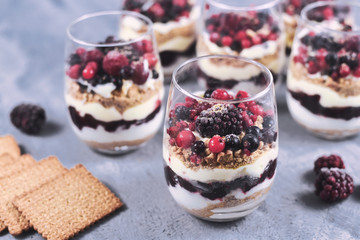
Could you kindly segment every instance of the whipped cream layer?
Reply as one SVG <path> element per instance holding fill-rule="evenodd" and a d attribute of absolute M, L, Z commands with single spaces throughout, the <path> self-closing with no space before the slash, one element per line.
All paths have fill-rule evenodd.
<path fill-rule="evenodd" d="M 99 126 L 95 129 L 87 127 L 84 127 L 80 130 L 74 125 L 70 118 L 71 124 L 76 134 L 84 141 L 94 142 L 101 143 L 126 142 L 134 141 L 147 138 L 155 134 L 161 126 L 164 112 L 162 107 L 159 113 L 157 113 L 155 117 L 151 120 L 146 123 L 143 123 L 139 125 L 133 125 L 128 129 L 123 129 L 120 126 L 115 132 L 109 132 L 105 130 L 102 126 Z"/>
<path fill-rule="evenodd" d="M 174 186 L 176 187 L 168 186 L 170 192 L 178 204 L 183 207 L 190 210 L 199 210 L 203 209 L 212 205 L 221 203 L 224 200 L 215 199 L 217 200 L 211 200 L 202 196 L 197 192 L 192 193 L 183 188 L 179 185 Z M 271 179 L 267 179 L 263 182 L 254 187 L 249 191 L 245 193 L 240 189 L 233 190 L 226 196 L 233 196 L 237 199 L 241 200 L 246 198 L 254 194 L 271 186 L 275 177 L 275 174 Z M 257 199 L 255 201 L 251 200 L 237 206 L 228 208 L 217 208 L 210 210 L 215 214 L 224 213 L 228 213 L 245 210 L 255 207 L 251 205 L 255 202 L 258 202 Z M 258 199 L 264 200 L 265 194 Z"/>
<path fill-rule="evenodd" d="M 333 107 L 360 107 L 360 96 L 352 96 L 344 97 L 340 95 L 335 91 L 325 86 L 318 85 L 311 82 L 305 79 L 296 79 L 292 73 L 291 68 L 289 68 L 287 76 L 287 86 L 291 91 L 300 92 L 300 91 L 309 95 L 320 95 L 320 104 L 324 107 L 332 108 Z M 307 75 L 307 77 L 318 78 L 324 78 L 319 73 L 316 75 Z"/>
<path fill-rule="evenodd" d="M 251 164 L 244 165 L 234 169 L 216 168 L 212 169 L 208 168 L 201 168 L 195 169 L 187 168 L 182 161 L 173 155 L 170 156 L 167 144 L 167 142 L 164 146 L 163 157 L 167 165 L 178 175 L 185 179 L 190 180 L 194 180 L 202 182 L 207 183 L 215 181 L 230 181 L 243 176 L 247 176 L 260 177 L 263 172 L 270 161 L 276 159 L 278 155 L 278 148 L 276 147 L 270 149 L 262 155 Z"/>
<path fill-rule="evenodd" d="M 360 117 L 349 120 L 337 119 L 330 118 L 314 114 L 302 106 L 299 101 L 293 98 L 289 92 L 287 94 L 287 102 L 289 110 L 291 114 L 296 121 L 310 129 L 319 130 L 330 131 L 334 130 L 335 131 L 339 131 L 356 130 L 356 129 L 360 130 Z"/>

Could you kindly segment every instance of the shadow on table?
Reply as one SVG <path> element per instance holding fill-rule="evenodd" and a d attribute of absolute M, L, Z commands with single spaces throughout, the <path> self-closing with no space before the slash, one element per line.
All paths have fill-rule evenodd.
<path fill-rule="evenodd" d="M 30 229 L 22 233 L 21 235 L 17 236 L 16 235 L 16 239 L 28 239 L 29 237 L 34 235 L 38 233 L 32 228 L 30 228 Z M 7 233 L 9 232 L 7 231 L 4 232 L 9 234 L 11 233 Z M 1 234 L 0 236 L 2 236 Z"/>
<path fill-rule="evenodd" d="M 40 134 L 40 136 L 45 137 L 51 136 L 57 134 L 62 131 L 63 127 L 63 126 L 55 122 L 51 121 L 47 121 L 42 130 Z"/>
<path fill-rule="evenodd" d="M 360 185 L 356 186 L 355 185 L 354 190 L 353 197 L 358 201 L 360 201 Z"/>
<path fill-rule="evenodd" d="M 312 185 L 314 185 L 316 179 L 316 175 L 314 171 L 312 170 L 308 170 L 310 171 L 305 172 L 302 177 L 304 181 Z"/>
<path fill-rule="evenodd" d="M 324 202 L 312 191 L 308 191 L 306 192 L 305 192 L 297 194 L 297 197 L 304 206 L 315 210 L 323 210 L 333 206 L 333 204 Z"/>

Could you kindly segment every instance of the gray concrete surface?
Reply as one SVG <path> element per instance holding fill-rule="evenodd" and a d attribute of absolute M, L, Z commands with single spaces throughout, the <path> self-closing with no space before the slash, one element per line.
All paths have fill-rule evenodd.
<path fill-rule="evenodd" d="M 278 172 L 274 185 L 267 199 L 257 211 L 245 218 L 238 221 L 227 223 L 210 223 L 199 220 L 191 216 L 178 207 L 167 190 L 163 172 L 162 148 L 161 144 L 162 132 L 159 132 L 149 144 L 139 150 L 123 156 L 111 157 L 97 154 L 76 138 L 68 122 L 66 109 L 63 98 L 63 72 L 65 28 L 73 19 L 85 13 L 101 10 L 118 9 L 120 4 L 117 0 L 100 1 L 70 0 L 26 1 L 0 0 L 0 135 L 9 133 L 14 135 L 24 148 L 28 152 L 38 159 L 51 155 L 57 155 L 66 167 L 71 167 L 78 163 L 83 164 L 122 199 L 126 206 L 120 211 L 101 221 L 78 235 L 75 239 L 253 239 L 360 239 L 360 136 L 340 142 L 330 142 L 316 138 L 306 132 L 291 119 L 284 100 L 284 87 L 280 88 L 278 98 L 280 126 L 280 150 Z M 355 180 L 355 192 L 349 199 L 337 204 L 324 204 L 314 194 L 312 166 L 314 160 L 321 154 L 339 153 L 344 158 L 348 171 Z M 48 115 L 48 123 L 43 133 L 39 136 L 24 135 L 12 126 L 9 119 L 9 113 L 14 106 L 22 102 L 40 103 L 45 109 Z M 43 239 L 33 230 L 22 235 L 17 239 Z M 0 235 L 0 239 L 15 239 L 6 232 Z"/>

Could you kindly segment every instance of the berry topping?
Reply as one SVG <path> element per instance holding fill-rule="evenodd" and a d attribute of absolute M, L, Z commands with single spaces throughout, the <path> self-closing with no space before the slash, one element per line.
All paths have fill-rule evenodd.
<path fill-rule="evenodd" d="M 320 69 L 318 65 L 315 61 L 309 61 L 308 63 L 308 67 L 307 69 L 309 74 L 317 74 L 315 73 L 319 72 Z"/>
<path fill-rule="evenodd" d="M 199 117 L 195 121 L 196 125 L 196 129 L 202 137 L 212 137 L 213 135 L 217 135 L 224 136 L 230 134 L 240 134 L 242 129 L 242 118 L 239 109 L 232 105 L 226 105 L 228 106 L 220 105 L 214 105 L 214 106 L 205 110 L 200 113 Z"/>
<path fill-rule="evenodd" d="M 337 54 L 333 53 L 328 53 L 328 54 L 325 58 L 327 64 L 331 67 L 337 65 L 337 63 L 338 59 Z"/>
<path fill-rule="evenodd" d="M 340 170 L 334 169 L 325 169 L 320 172 L 315 182 L 316 194 L 320 196 L 321 199 L 327 202 L 334 202 L 340 200 L 346 199 L 349 195 L 353 193 L 354 187 L 353 180 L 351 176 Z"/>
<path fill-rule="evenodd" d="M 250 127 L 246 130 L 246 134 L 251 134 L 257 137 L 259 137 L 261 135 L 261 131 L 260 128 L 259 128 L 256 126 L 252 126 Z"/>
<path fill-rule="evenodd" d="M 147 81 L 149 74 L 149 72 L 144 70 L 144 65 L 142 63 L 138 63 L 135 67 L 132 79 L 135 84 L 142 85 Z"/>
<path fill-rule="evenodd" d="M 190 109 L 188 107 L 184 106 L 178 106 L 175 110 L 175 114 L 177 118 L 177 119 L 182 120 L 187 120 L 189 117 L 190 113 Z"/>
<path fill-rule="evenodd" d="M 220 39 L 220 34 L 216 32 L 212 32 L 214 33 L 211 33 L 210 37 L 210 41 L 214 43 L 217 43 Z"/>
<path fill-rule="evenodd" d="M 103 58 L 103 53 L 99 50 L 97 49 L 93 49 L 95 50 L 91 50 L 86 53 L 85 62 L 96 61 L 94 62 L 100 63 Z"/>
<path fill-rule="evenodd" d="M 183 130 L 177 135 L 176 139 L 176 143 L 178 147 L 187 148 L 188 148 L 194 143 L 196 139 L 194 135 L 191 131 L 187 130 Z"/>
<path fill-rule="evenodd" d="M 130 66 L 126 66 L 122 68 L 120 72 L 122 77 L 125 79 L 128 79 L 126 80 L 132 79 L 134 73 L 134 69 Z"/>
<path fill-rule="evenodd" d="M 82 77 L 87 80 L 93 79 L 96 74 L 98 70 L 98 66 L 96 62 L 95 61 L 91 61 L 90 63 L 89 61 L 83 70 L 82 73 Z"/>
<path fill-rule="evenodd" d="M 154 4 L 150 7 L 148 11 L 153 14 L 157 17 L 160 18 L 164 16 L 165 14 L 165 12 L 163 8 L 160 4 L 161 3 L 155 2 L 155 4 Z"/>
<path fill-rule="evenodd" d="M 128 64 L 128 60 L 126 56 L 115 50 L 111 50 L 113 51 L 109 51 L 103 60 L 102 66 L 105 72 L 111 75 L 116 76 L 120 74 L 120 72 L 121 68 L 127 66 Z"/>
<path fill-rule="evenodd" d="M 192 146 L 191 149 L 193 150 L 191 151 L 197 154 L 200 154 L 204 152 L 206 148 L 205 143 L 202 141 L 195 141 Z"/>
<path fill-rule="evenodd" d="M 12 124 L 17 128 L 26 133 L 31 134 L 35 134 L 39 132 L 44 124 L 46 119 L 46 115 L 44 109 L 41 107 L 37 105 L 29 104 L 22 104 L 17 106 L 11 111 L 10 116 Z"/>
<path fill-rule="evenodd" d="M 223 138 L 218 135 L 216 135 L 212 137 L 209 142 L 209 150 L 213 153 L 219 153 L 223 151 L 225 147 L 225 142 Z"/>
<path fill-rule="evenodd" d="M 314 164 L 314 171 L 317 173 L 319 173 L 322 167 L 323 168 L 336 168 L 343 169 L 345 168 L 344 163 L 340 156 L 333 154 L 334 155 L 326 156 L 322 156 L 317 159 Z"/>
<path fill-rule="evenodd" d="M 211 97 L 218 100 L 229 100 L 233 99 L 233 95 L 232 97 L 226 90 L 222 89 L 217 89 L 212 92 Z"/>
<path fill-rule="evenodd" d="M 245 91 L 239 90 L 236 95 L 236 99 L 242 99 L 250 97 L 249 96 L 249 94 Z"/>
<path fill-rule="evenodd" d="M 224 36 L 222 39 L 222 45 L 225 46 L 231 46 L 231 45 L 233 41 L 231 37 L 229 36 Z"/>
<path fill-rule="evenodd" d="M 184 8 L 186 6 L 187 2 L 187 0 L 172 0 L 174 6 L 179 6 L 177 7 Z"/>
<path fill-rule="evenodd" d="M 273 118 L 270 116 L 266 116 L 265 118 L 264 116 L 263 123 L 263 127 L 264 129 L 268 129 L 273 127 L 275 123 Z"/>
<path fill-rule="evenodd" d="M 70 56 L 69 63 L 71 66 L 76 64 L 80 64 L 82 61 L 82 57 L 81 59 L 80 55 L 76 54 L 71 54 Z"/>
<path fill-rule="evenodd" d="M 241 144 L 243 149 L 247 149 L 248 151 L 253 152 L 257 150 L 259 146 L 259 141 L 258 137 L 253 135 L 254 134 L 246 134 L 243 138 Z"/>
<path fill-rule="evenodd" d="M 211 98 L 211 96 L 215 89 L 209 89 L 207 90 L 206 90 L 204 94 L 204 98 Z"/>
<path fill-rule="evenodd" d="M 156 65 L 158 60 L 156 56 L 152 53 L 146 53 L 145 52 L 144 57 L 148 62 L 149 64 L 149 68 L 154 68 Z"/>
<path fill-rule="evenodd" d="M 347 77 L 350 73 L 351 72 L 350 68 L 346 63 L 342 63 L 340 67 L 340 68 L 339 72 L 342 77 Z"/>
<path fill-rule="evenodd" d="M 249 109 L 251 112 L 252 113 L 256 115 L 262 116 L 264 115 L 264 111 L 262 107 L 259 105 L 252 105 L 254 106 L 250 106 Z"/>
<path fill-rule="evenodd" d="M 74 79 L 78 79 L 80 74 L 80 70 L 81 66 L 78 64 L 74 64 L 76 65 L 71 66 L 67 72 L 66 73 L 70 78 Z"/>
<path fill-rule="evenodd" d="M 226 149 L 230 149 L 235 151 L 241 148 L 241 144 L 240 140 L 238 136 L 234 134 L 230 134 L 225 136 L 225 143 Z"/>

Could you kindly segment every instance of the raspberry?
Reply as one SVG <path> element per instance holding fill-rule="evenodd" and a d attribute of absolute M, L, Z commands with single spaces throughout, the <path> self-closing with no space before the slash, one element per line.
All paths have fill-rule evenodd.
<path fill-rule="evenodd" d="M 309 61 L 308 66 L 308 68 L 307 69 L 309 74 L 315 74 L 319 71 L 319 67 L 317 63 L 314 61 Z"/>
<path fill-rule="evenodd" d="M 94 61 L 100 63 L 103 58 L 104 57 L 102 52 L 99 50 L 97 49 L 93 49 L 95 50 L 91 50 L 87 52 L 86 51 L 85 57 L 85 61 L 87 62 Z"/>
<path fill-rule="evenodd" d="M 246 32 L 242 30 L 243 31 L 239 31 L 236 35 L 236 39 L 238 40 L 242 40 L 246 38 L 247 38 L 247 36 Z"/>
<path fill-rule="evenodd" d="M 244 39 L 242 40 L 241 41 L 241 45 L 243 49 L 251 47 L 251 43 L 248 39 Z"/>
<path fill-rule="evenodd" d="M 349 66 L 345 63 L 342 63 L 340 67 L 339 74 L 340 72 L 341 77 L 345 77 L 349 75 L 351 71 Z"/>
<path fill-rule="evenodd" d="M 71 66 L 66 73 L 70 78 L 74 79 L 78 79 L 80 74 L 80 70 L 81 66 L 78 64 L 74 64 L 76 65 Z"/>
<path fill-rule="evenodd" d="M 173 126 L 169 128 L 168 127 L 167 132 L 171 138 L 176 138 L 176 137 L 180 131 L 179 127 L 175 126 Z"/>
<path fill-rule="evenodd" d="M 143 48 L 143 52 L 145 53 L 149 53 L 153 52 L 153 46 L 152 41 L 146 39 L 142 41 Z"/>
<path fill-rule="evenodd" d="M 93 79 L 96 74 L 98 70 L 98 66 L 96 62 L 92 61 L 90 63 L 89 61 L 83 70 L 82 73 L 82 77 L 87 80 Z"/>
<path fill-rule="evenodd" d="M 151 69 L 155 67 L 157 63 L 158 60 L 156 56 L 152 53 L 146 53 L 145 52 L 144 57 L 148 62 L 149 64 L 149 68 L 151 68 Z"/>
<path fill-rule="evenodd" d="M 104 71 L 110 75 L 116 76 L 120 75 L 120 72 L 121 68 L 126 66 L 129 64 L 126 56 L 115 50 L 111 50 L 113 51 L 109 51 L 103 60 L 102 66 L 104 70 Z"/>
<path fill-rule="evenodd" d="M 221 105 L 219 104 L 201 112 L 199 116 L 195 121 L 196 127 L 196 131 L 198 131 L 202 137 L 212 137 L 213 135 L 217 135 L 224 136 L 230 134 L 235 134 L 240 135 L 242 128 L 242 118 L 240 112 L 240 110 L 233 105 Z"/>
<path fill-rule="evenodd" d="M 321 168 L 336 168 L 343 169 L 345 168 L 344 163 L 340 156 L 333 154 L 334 155 L 326 156 L 322 156 L 317 159 L 314 164 L 314 171 L 317 173 L 319 173 Z"/>
<path fill-rule="evenodd" d="M 183 130 L 177 135 L 176 139 L 176 143 L 178 147 L 187 148 L 191 146 L 193 142 L 195 142 L 196 139 L 194 135 L 191 131 L 187 130 Z"/>
<path fill-rule="evenodd" d="M 209 142 L 209 150 L 213 153 L 219 153 L 223 151 L 225 147 L 225 141 L 218 135 L 216 135 L 211 138 Z"/>
<path fill-rule="evenodd" d="M 223 46 L 230 46 L 231 45 L 233 41 L 231 37 L 229 36 L 225 36 L 221 39 L 223 40 L 221 41 Z"/>
<path fill-rule="evenodd" d="M 44 109 L 41 107 L 37 105 L 29 104 L 22 104 L 17 106 L 11 111 L 10 115 L 11 121 L 15 127 L 21 130 L 26 133 L 31 134 L 35 134 L 39 132 L 44 124 L 46 119 L 46 115 Z"/>
<path fill-rule="evenodd" d="M 218 42 L 220 38 L 220 34 L 216 32 L 214 32 L 210 34 L 210 41 L 214 43 L 217 43 Z"/>
<path fill-rule="evenodd" d="M 192 148 L 191 146 L 192 152 L 193 152 L 197 154 L 200 154 L 204 152 L 206 148 L 205 143 L 202 141 L 197 141 L 193 143 Z"/>
<path fill-rule="evenodd" d="M 245 91 L 239 90 L 236 95 L 236 99 L 242 99 L 250 97 L 249 96 L 249 94 Z"/>
<path fill-rule="evenodd" d="M 261 44 L 262 42 L 261 37 L 257 35 L 253 37 L 252 38 L 252 43 L 255 45 Z"/>
<path fill-rule="evenodd" d="M 327 7 L 323 10 L 323 14 L 326 20 L 329 20 L 334 17 L 334 13 L 332 8 L 331 7 Z"/>
<path fill-rule="evenodd" d="M 217 89 L 212 92 L 211 97 L 218 100 L 229 100 L 233 99 L 233 95 L 232 97 L 226 90 L 222 89 Z"/>
<path fill-rule="evenodd" d="M 258 105 L 252 105 L 254 106 L 250 106 L 249 109 L 253 114 L 262 116 L 264 115 L 264 111 L 262 107 Z"/>
<path fill-rule="evenodd" d="M 325 169 L 320 172 L 316 180 L 315 185 L 316 190 L 315 193 L 320 196 L 321 199 L 327 202 L 334 202 L 339 200 L 346 199 L 349 195 L 353 193 L 354 187 L 353 181 L 352 177 L 347 174 L 341 170 L 333 169 Z"/>
<path fill-rule="evenodd" d="M 165 15 L 165 12 L 163 8 L 160 4 L 161 3 L 157 2 L 151 6 L 148 11 L 152 13 L 157 17 L 161 17 Z"/>
<path fill-rule="evenodd" d="M 186 6 L 187 2 L 186 0 L 173 0 L 172 3 L 173 1 L 173 5 L 183 8 Z"/>
<path fill-rule="evenodd" d="M 77 48 L 76 50 L 76 54 L 79 54 L 77 55 L 82 56 L 84 53 L 85 55 L 86 50 L 83 48 Z"/>

